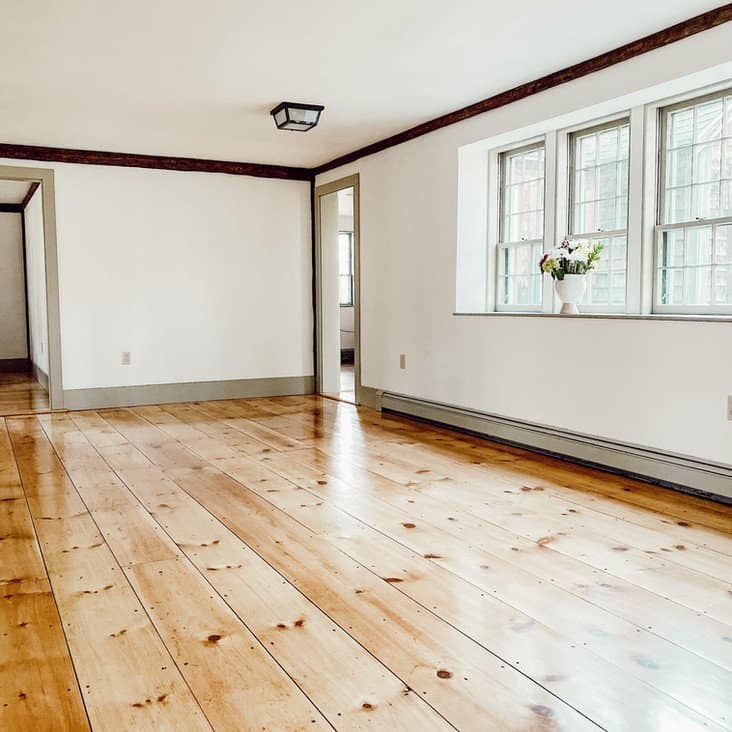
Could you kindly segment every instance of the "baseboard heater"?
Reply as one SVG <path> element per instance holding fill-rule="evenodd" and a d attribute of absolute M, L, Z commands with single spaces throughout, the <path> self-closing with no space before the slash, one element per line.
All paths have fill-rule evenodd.
<path fill-rule="evenodd" d="M 541 453 L 606 470 L 727 503 L 732 504 L 732 466 L 704 461 L 688 456 L 680 455 L 523 421 L 389 392 L 382 392 L 379 399 L 381 410 L 417 418 Z"/>

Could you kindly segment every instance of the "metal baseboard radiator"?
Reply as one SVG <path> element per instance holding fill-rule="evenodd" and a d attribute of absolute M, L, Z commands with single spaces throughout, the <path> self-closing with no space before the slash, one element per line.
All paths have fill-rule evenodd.
<path fill-rule="evenodd" d="M 380 409 L 452 427 L 487 438 L 576 462 L 606 469 L 613 472 L 711 498 L 726 503 L 732 503 L 732 465 L 708 462 L 689 456 L 681 455 L 542 425 L 388 392 L 380 392 Z"/>

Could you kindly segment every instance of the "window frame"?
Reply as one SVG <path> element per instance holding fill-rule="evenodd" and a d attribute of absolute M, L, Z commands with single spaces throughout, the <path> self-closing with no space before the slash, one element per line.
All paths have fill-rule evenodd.
<path fill-rule="evenodd" d="M 349 273 L 344 274 L 339 271 L 339 283 L 341 277 L 349 277 L 349 302 L 340 302 L 340 286 L 339 289 L 339 307 L 353 307 L 355 298 L 354 295 L 354 233 L 351 231 L 345 231 L 338 230 L 339 246 L 340 247 L 340 237 L 343 235 L 347 235 L 349 239 Z M 340 249 L 339 250 L 339 258 L 340 256 Z"/>
<path fill-rule="evenodd" d="M 607 305 L 601 304 L 581 303 L 581 311 L 587 313 L 627 313 L 630 296 L 630 238 L 629 234 L 631 213 L 632 148 L 633 142 L 631 113 L 629 109 L 624 115 L 599 122 L 590 122 L 587 126 L 574 127 L 566 133 L 567 142 L 566 179 L 567 190 L 566 201 L 566 229 L 568 238 L 586 239 L 592 241 L 605 237 L 610 238 L 624 234 L 626 239 L 625 278 L 625 286 L 624 301 L 622 305 L 608 303 Z M 627 204 L 625 229 L 590 232 L 575 232 L 574 227 L 576 141 L 578 137 L 626 125 L 628 126 Z"/>
<path fill-rule="evenodd" d="M 659 104 L 657 108 L 657 140 L 656 144 L 657 168 L 655 191 L 655 215 L 652 239 L 652 292 L 651 313 L 665 315 L 713 315 L 732 316 L 732 303 L 721 305 L 668 305 L 662 303 L 661 271 L 659 267 L 659 261 L 662 238 L 665 232 L 682 229 L 689 229 L 732 225 L 732 215 L 709 218 L 697 218 L 687 221 L 666 224 L 666 198 L 667 186 L 666 181 L 668 149 L 667 145 L 668 121 L 671 114 L 675 111 L 732 95 L 732 87 L 725 86 L 706 93 L 691 93 L 680 99 L 667 104 Z"/>
<path fill-rule="evenodd" d="M 544 311 L 544 297 L 543 276 L 540 274 L 540 298 L 538 303 L 521 304 L 500 302 L 501 256 L 503 251 L 507 251 L 510 246 L 515 246 L 524 243 L 531 244 L 539 242 L 543 252 L 546 247 L 547 207 L 547 142 L 544 135 L 539 138 L 522 142 L 497 151 L 497 165 L 498 169 L 497 182 L 497 221 L 494 265 L 495 269 L 495 275 L 493 279 L 494 297 L 494 307 L 496 312 L 521 312 L 540 313 Z M 511 242 L 505 242 L 503 238 L 505 226 L 504 215 L 506 203 L 505 196 L 507 187 L 506 182 L 506 160 L 508 156 L 535 150 L 543 150 L 544 156 L 544 168 L 542 177 L 543 185 L 543 198 L 541 238 Z M 538 259 L 536 265 L 538 275 Z"/>

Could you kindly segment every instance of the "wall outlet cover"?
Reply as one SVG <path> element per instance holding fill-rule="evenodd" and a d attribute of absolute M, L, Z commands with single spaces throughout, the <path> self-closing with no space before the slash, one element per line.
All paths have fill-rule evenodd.
<path fill-rule="evenodd" d="M 729 397 L 728 395 L 727 410 L 727 416 L 728 420 L 732 421 L 732 395 L 730 395 Z"/>
<path fill-rule="evenodd" d="M 131 363 L 131 353 L 129 352 L 122 352 L 121 357 L 121 361 L 122 365 L 130 365 Z"/>
<path fill-rule="evenodd" d="M 406 369 L 406 355 L 404 354 L 400 354 L 399 361 L 399 366 L 402 370 Z"/>

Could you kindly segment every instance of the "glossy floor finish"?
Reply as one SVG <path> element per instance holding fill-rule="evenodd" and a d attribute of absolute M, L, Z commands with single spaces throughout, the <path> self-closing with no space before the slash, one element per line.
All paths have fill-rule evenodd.
<path fill-rule="evenodd" d="M 307 396 L 0 418 L 0 728 L 72 730 L 283 730 L 367 728 L 377 730 L 721 730 L 732 726 L 732 510 L 727 507 L 331 400 Z"/>
<path fill-rule="evenodd" d="M 48 391 L 34 379 L 31 372 L 0 372 L 0 416 L 31 413 L 49 410 L 49 398 Z"/>

